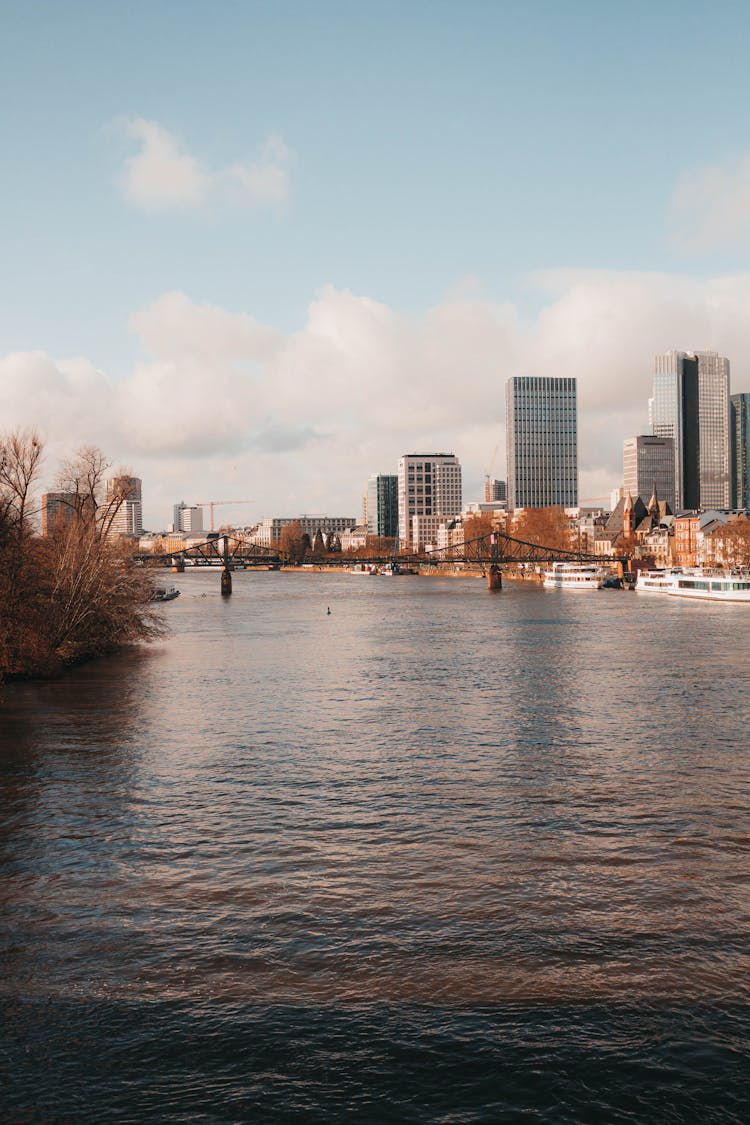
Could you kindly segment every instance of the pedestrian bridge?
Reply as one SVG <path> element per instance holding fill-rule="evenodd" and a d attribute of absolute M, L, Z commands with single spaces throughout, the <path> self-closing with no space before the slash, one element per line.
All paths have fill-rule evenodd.
<path fill-rule="evenodd" d="M 287 551 L 259 546 L 229 535 L 219 536 L 177 551 L 136 556 L 136 560 L 143 565 L 171 566 L 174 571 L 183 571 L 186 566 L 213 566 L 222 571 L 222 594 L 231 594 L 231 571 L 237 569 L 275 569 L 305 560 L 319 563 L 327 568 L 348 568 L 354 563 L 365 565 L 393 565 L 438 571 L 462 565 L 478 567 L 487 576 L 489 589 L 501 589 L 501 570 L 503 566 L 523 564 L 550 565 L 555 562 L 602 563 L 602 558 L 587 552 L 521 539 L 499 531 L 494 531 L 439 549 L 434 548 L 420 553 L 401 551 L 396 554 L 375 554 L 368 556 L 344 556 L 338 553 L 313 555 L 309 550 L 299 559 Z M 625 562 L 624 557 L 618 557 L 608 562 Z"/>

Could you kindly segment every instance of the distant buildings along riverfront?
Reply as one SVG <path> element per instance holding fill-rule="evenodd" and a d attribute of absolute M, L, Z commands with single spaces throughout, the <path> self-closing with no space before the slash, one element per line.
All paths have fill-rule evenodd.
<path fill-rule="evenodd" d="M 622 484 L 613 494 L 610 506 L 580 507 L 579 482 L 577 379 L 569 376 L 512 376 L 506 383 L 506 436 L 507 482 L 485 473 L 483 498 L 464 502 L 462 465 L 455 452 L 405 452 L 394 471 L 372 473 L 365 483 L 361 516 L 314 514 L 266 517 L 252 526 L 232 529 L 235 536 L 268 549 L 283 549 L 290 541 L 314 544 L 314 553 L 358 551 L 381 555 L 397 547 L 402 552 L 445 551 L 461 545 L 468 520 L 473 536 L 491 527 L 541 542 L 544 534 L 559 534 L 565 543 L 606 557 L 623 555 L 659 563 L 730 556 L 718 543 L 736 537 L 750 506 L 750 392 L 730 394 L 730 360 L 716 352 L 672 349 L 654 356 L 648 429 L 623 441 Z M 112 513 L 110 532 L 141 540 L 141 550 L 176 551 L 206 538 L 203 507 L 216 505 L 251 501 L 176 502 L 167 532 L 142 537 L 142 487 L 140 478 L 119 472 L 108 479 L 102 508 Z M 74 518 L 77 496 L 60 490 L 47 492 L 42 498 L 41 522 L 43 535 Z M 531 518 L 538 509 L 558 509 L 552 522 Z M 604 500 L 595 496 L 583 504 Z"/>

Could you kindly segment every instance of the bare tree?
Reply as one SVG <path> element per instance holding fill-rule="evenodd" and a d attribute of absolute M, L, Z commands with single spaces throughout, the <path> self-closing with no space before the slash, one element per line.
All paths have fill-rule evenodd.
<path fill-rule="evenodd" d="M 128 544 L 110 535 L 113 519 L 125 498 L 125 475 L 102 495 L 109 463 L 99 450 L 87 446 L 62 468 L 59 487 L 70 496 L 71 519 L 55 521 L 44 540 L 36 534 L 29 517 L 32 492 L 42 455 L 41 441 L 34 433 L 16 433 L 0 438 L 0 679 L 4 675 L 32 675 L 51 672 L 67 663 L 110 651 L 125 643 L 154 637 L 162 631 L 162 623 L 151 602 L 153 587 L 145 572 L 134 565 Z"/>
<path fill-rule="evenodd" d="M 28 529 L 27 524 L 32 489 L 39 470 L 43 451 L 41 442 L 36 432 L 29 430 L 18 430 L 0 439 L 0 515 L 6 528 L 12 529 L 19 542 Z"/>

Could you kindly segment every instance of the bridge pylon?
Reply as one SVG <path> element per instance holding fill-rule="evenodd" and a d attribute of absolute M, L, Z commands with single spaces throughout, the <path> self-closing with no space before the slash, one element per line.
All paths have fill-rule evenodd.
<path fill-rule="evenodd" d="M 487 580 L 488 590 L 492 592 L 498 591 L 502 589 L 502 575 L 498 560 L 499 554 L 499 537 L 493 532 L 490 536 L 490 541 L 492 558 L 492 562 L 487 572 Z"/>
<path fill-rule="evenodd" d="M 487 580 L 488 590 L 492 592 L 502 590 L 502 574 L 499 566 L 493 563 L 489 568 L 487 572 Z"/>

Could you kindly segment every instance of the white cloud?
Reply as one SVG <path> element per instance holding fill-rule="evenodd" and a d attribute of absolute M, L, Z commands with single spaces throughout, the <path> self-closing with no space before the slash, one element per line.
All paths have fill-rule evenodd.
<path fill-rule="evenodd" d="M 735 160 L 690 169 L 681 176 L 672 200 L 672 213 L 675 247 L 686 253 L 701 253 L 723 250 L 743 251 L 750 247 L 750 152 Z"/>
<path fill-rule="evenodd" d="M 126 121 L 125 134 L 139 146 L 138 151 L 124 161 L 122 184 L 126 198 L 135 205 L 151 211 L 170 209 L 195 209 L 213 200 L 255 206 L 282 205 L 290 194 L 290 169 L 294 155 L 279 135 L 273 134 L 266 139 L 257 160 L 249 162 L 236 162 L 226 167 L 212 168 L 186 151 L 177 137 L 156 122 L 137 117 Z"/>
<path fill-rule="evenodd" d="M 261 324 L 248 314 L 231 314 L 216 306 L 197 305 L 181 292 L 169 292 L 160 297 L 147 308 L 131 316 L 130 326 L 154 357 L 163 359 L 192 358 L 219 356 L 226 356 L 238 359 L 267 360 L 282 343 L 283 337 L 273 329 Z"/>
<path fill-rule="evenodd" d="M 672 347 L 715 348 L 731 357 L 733 388 L 750 391 L 750 343 L 745 330 L 750 312 L 750 274 L 704 280 L 662 275 L 553 271 L 536 276 L 541 311 L 527 324 L 514 305 L 457 292 L 422 317 L 407 317 L 372 299 L 326 286 L 310 304 L 305 324 L 287 336 L 245 314 L 194 303 L 183 293 L 167 293 L 132 317 L 131 324 L 149 355 L 117 382 L 84 360 L 58 362 L 41 353 L 12 354 L 0 360 L 0 417 L 3 427 L 36 424 L 52 443 L 49 460 L 85 441 L 98 443 L 117 461 L 126 461 L 143 477 L 147 520 L 156 526 L 165 523 L 175 500 L 230 495 L 257 497 L 257 507 L 243 517 L 326 509 L 354 515 L 368 473 L 393 471 L 403 451 L 429 447 L 456 451 L 463 463 L 467 498 L 477 497 L 484 471 L 504 476 L 504 383 L 516 373 L 577 376 L 579 385 L 581 496 L 598 496 L 620 481 L 622 439 L 646 428 L 653 353 Z"/>

